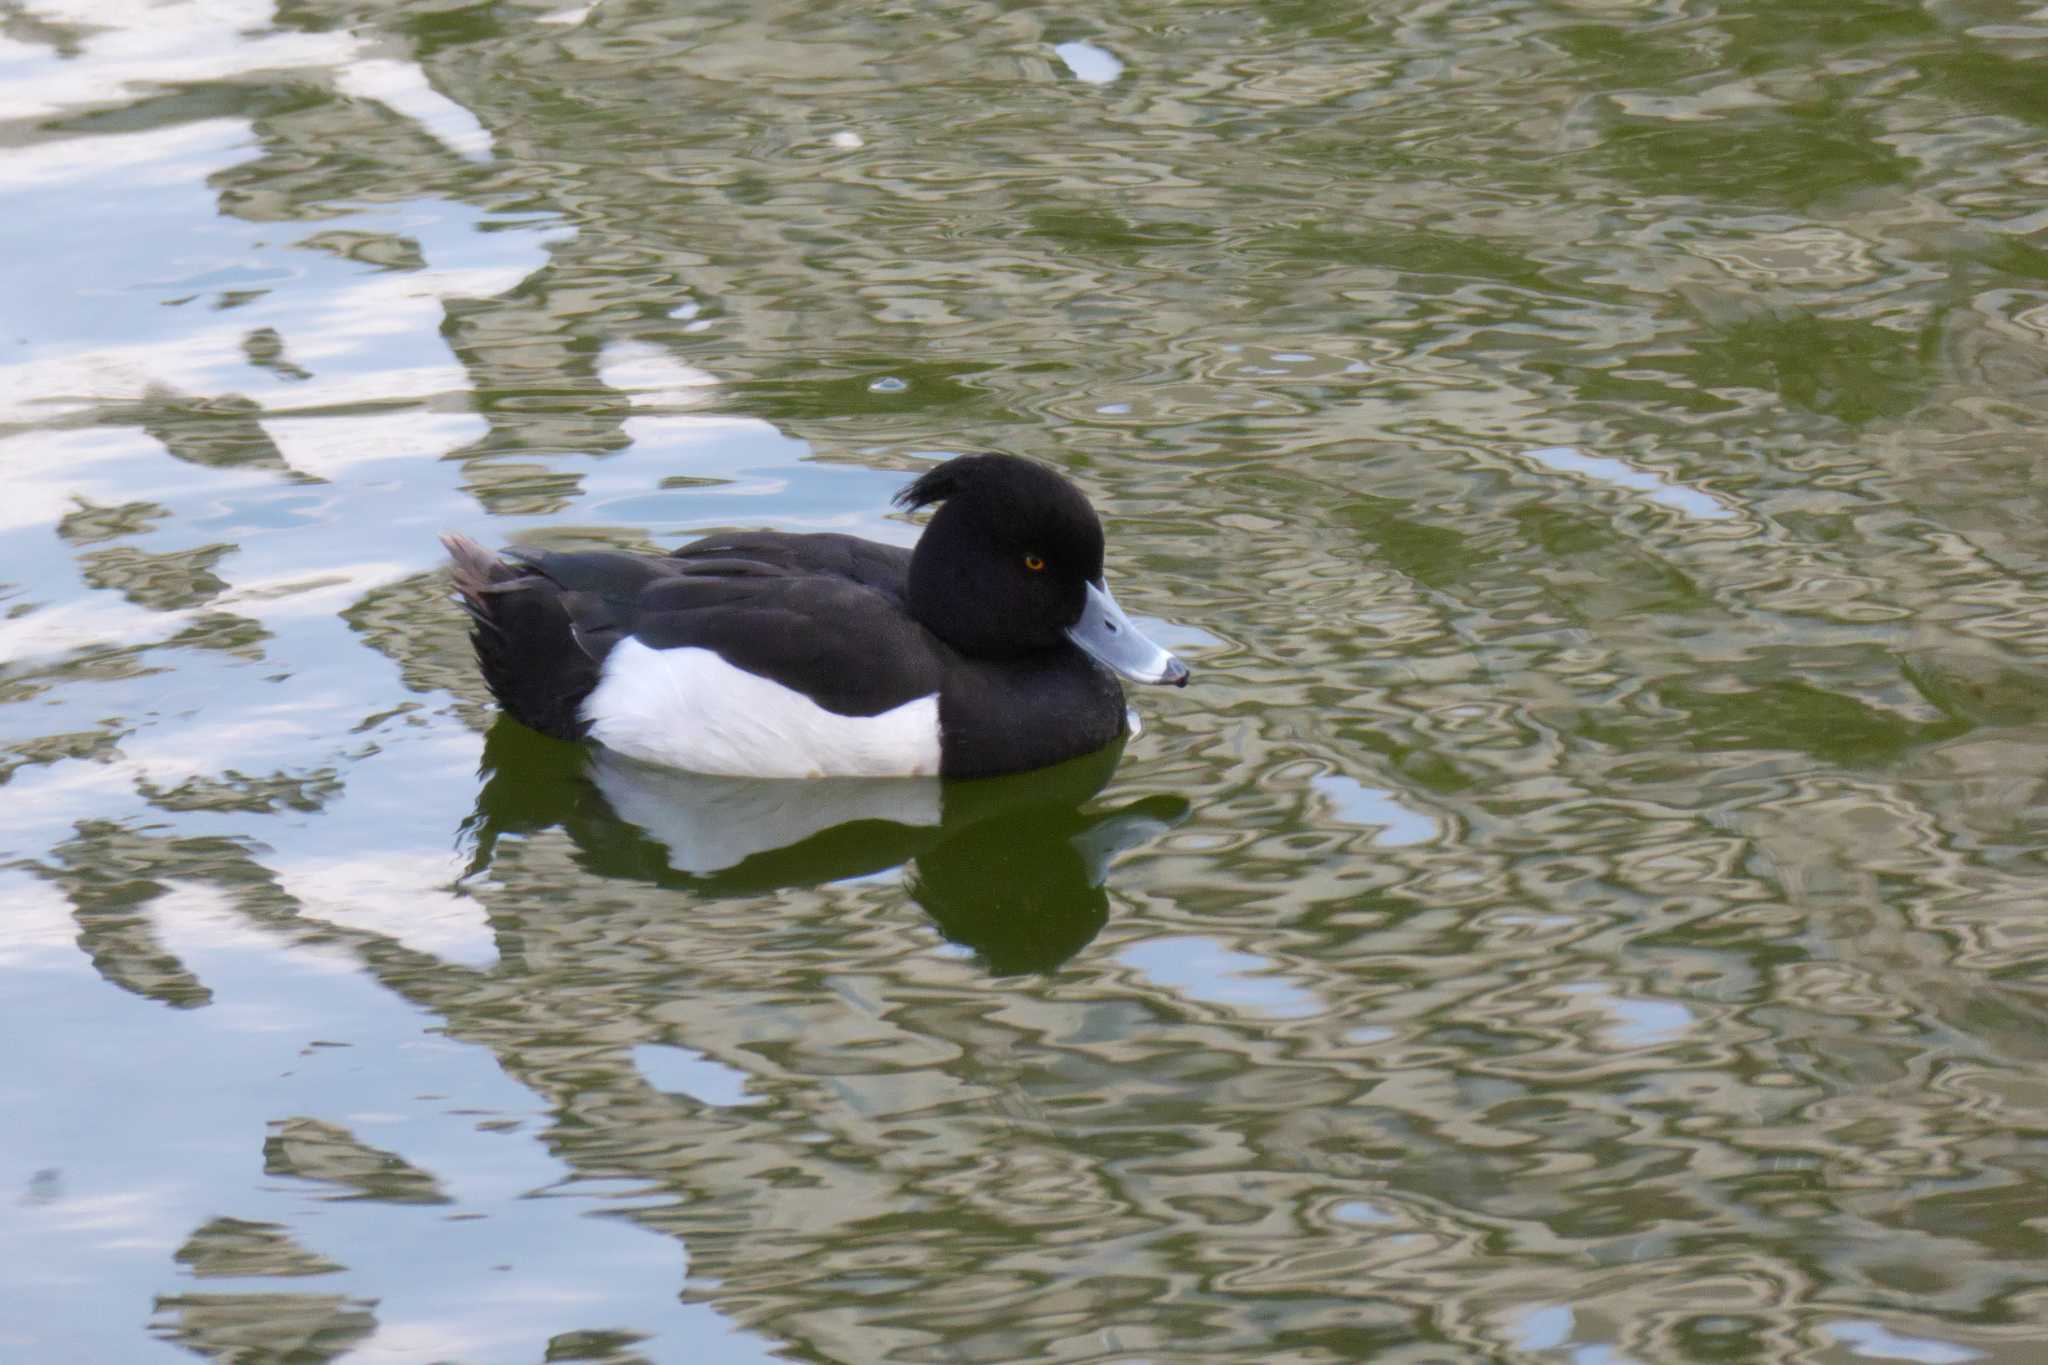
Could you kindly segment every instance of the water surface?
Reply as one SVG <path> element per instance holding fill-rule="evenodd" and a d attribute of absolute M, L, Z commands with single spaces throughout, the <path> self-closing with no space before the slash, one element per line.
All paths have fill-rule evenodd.
<path fill-rule="evenodd" d="M 2048 836 L 2048 576 L 2039 467 L 2048 383 L 2048 23 L 2016 3 L 1121 5 L 1090 13 L 980 4 L 566 6 L 24 0 L 0 16 L 0 952 L 1 1355 L 36 1360 L 429 1361 L 2034 1361 L 2048 1332 L 2048 1114 L 2040 904 Z M 888 496 L 932 459 L 994 447 L 1068 470 L 1106 513 L 1117 596 L 1194 666 L 1193 687 L 1135 695 L 1144 731 L 1104 761 L 962 792 L 909 783 L 801 796 L 637 773 L 493 721 L 447 595 L 436 534 L 554 545 L 663 546 L 717 527 L 835 529 L 909 543 Z"/>

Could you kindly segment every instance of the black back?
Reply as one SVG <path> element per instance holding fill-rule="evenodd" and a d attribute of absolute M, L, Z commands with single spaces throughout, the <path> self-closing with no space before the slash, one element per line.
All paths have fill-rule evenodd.
<path fill-rule="evenodd" d="M 507 561 L 492 560 L 491 581 L 479 593 L 467 589 L 460 555 L 456 580 L 479 627 L 472 634 L 487 683 L 505 708 L 534 728 L 561 738 L 580 738 L 587 729 L 578 713 L 613 648 L 629 637 L 652 649 L 705 647 L 735 666 L 803 693 L 830 712 L 869 717 L 940 690 L 945 648 L 906 614 L 903 594 L 910 552 L 835 534 L 754 534 L 706 538 L 665 557 L 613 552 L 511 551 Z"/>

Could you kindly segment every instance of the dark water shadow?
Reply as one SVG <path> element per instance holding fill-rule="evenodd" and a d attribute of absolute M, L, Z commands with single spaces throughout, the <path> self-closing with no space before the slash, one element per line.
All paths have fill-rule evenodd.
<path fill-rule="evenodd" d="M 949 940 L 971 949 L 990 972 L 1001 975 L 1052 970 L 1094 939 L 1108 918 L 1107 878 L 1114 858 L 1182 822 L 1191 808 L 1182 797 L 1154 795 L 1097 811 L 1084 809 L 1114 774 L 1123 744 L 1041 771 L 959 783 L 928 779 L 835 779 L 799 782 L 710 776 L 652 767 L 600 750 L 554 741 L 501 717 L 486 737 L 476 807 L 460 831 L 472 854 L 465 878 L 488 871 L 500 840 L 559 827 L 575 843 L 577 863 L 593 875 L 659 885 L 703 897 L 743 896 L 872 876 L 909 864 L 906 889 Z"/>

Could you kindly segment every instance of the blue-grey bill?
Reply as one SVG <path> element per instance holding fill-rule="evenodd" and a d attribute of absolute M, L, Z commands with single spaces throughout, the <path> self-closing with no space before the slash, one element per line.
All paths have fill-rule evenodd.
<path fill-rule="evenodd" d="M 1091 657 L 1121 676 L 1135 682 L 1185 686 L 1190 673 L 1184 663 L 1141 633 L 1124 613 L 1104 584 L 1090 583 L 1081 619 L 1067 630 L 1068 637 Z"/>

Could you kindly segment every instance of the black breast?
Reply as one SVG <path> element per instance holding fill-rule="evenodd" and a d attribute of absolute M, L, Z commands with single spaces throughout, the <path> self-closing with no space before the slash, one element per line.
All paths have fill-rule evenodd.
<path fill-rule="evenodd" d="M 1122 689 L 1113 675 L 1093 663 L 1077 649 L 1067 648 L 1021 659 L 985 662 L 954 656 L 940 690 L 941 774 L 950 778 L 972 778 L 1045 767 L 1103 748 L 1125 731 L 1125 704 Z"/>

